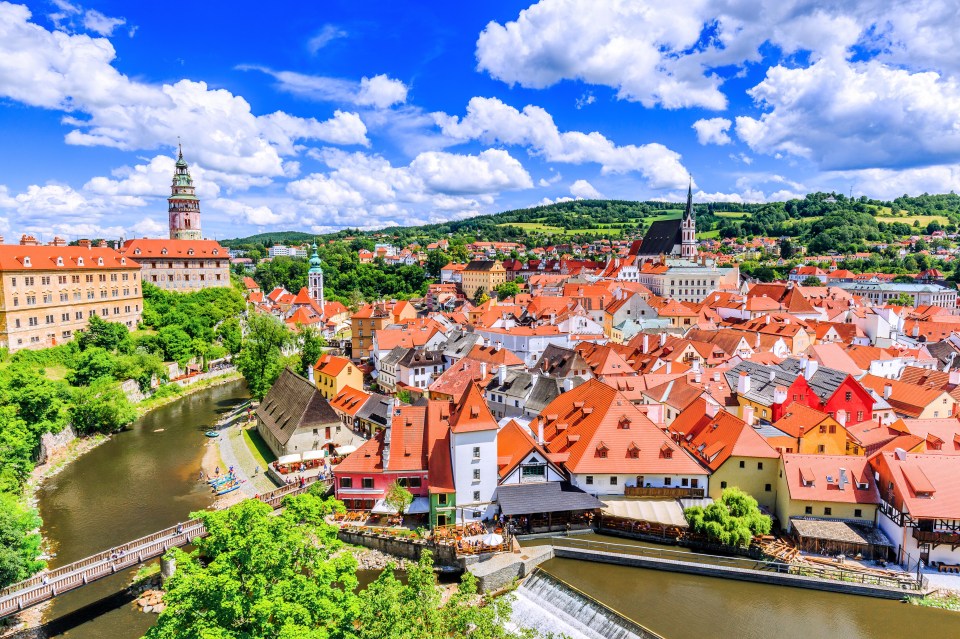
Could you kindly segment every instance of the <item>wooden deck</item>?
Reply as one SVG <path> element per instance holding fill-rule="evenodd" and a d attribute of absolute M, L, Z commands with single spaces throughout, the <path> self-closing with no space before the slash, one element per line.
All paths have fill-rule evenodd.
<path fill-rule="evenodd" d="M 53 570 L 39 573 L 28 579 L 0 590 L 0 619 L 11 615 L 48 600 L 60 594 L 83 586 L 91 582 L 111 575 L 162 555 L 170 548 L 184 546 L 207 535 L 206 528 L 199 519 L 193 519 L 88 557 Z M 314 476 L 302 487 L 295 483 L 256 497 L 276 510 L 280 506 L 284 497 L 302 493 L 317 480 Z"/>

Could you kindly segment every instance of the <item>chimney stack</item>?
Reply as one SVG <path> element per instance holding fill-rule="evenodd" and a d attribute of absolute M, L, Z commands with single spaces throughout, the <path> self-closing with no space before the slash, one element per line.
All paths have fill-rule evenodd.
<path fill-rule="evenodd" d="M 538 421 L 538 430 L 537 443 L 542 446 L 544 443 L 544 433 L 543 418 Z"/>
<path fill-rule="evenodd" d="M 573 388 L 573 381 L 570 377 L 562 379 L 562 386 L 563 392 L 570 392 Z"/>
<path fill-rule="evenodd" d="M 847 470 L 844 468 L 840 468 L 839 471 L 838 486 L 839 490 L 843 491 L 845 489 L 845 485 L 849 482 L 847 475 Z"/>
<path fill-rule="evenodd" d="M 481 381 L 485 379 L 487 374 L 487 363 L 485 362 L 481 362 L 480 365 L 480 379 Z"/>
<path fill-rule="evenodd" d="M 498 366 L 498 384 L 502 386 L 505 382 L 507 371 L 507 367 L 504 363 Z"/>
<path fill-rule="evenodd" d="M 883 399 L 887 400 L 891 397 L 892 393 L 892 385 L 890 384 L 886 384 L 884 385 L 883 394 Z"/>
<path fill-rule="evenodd" d="M 907 455 L 906 451 L 904 449 L 897 447 L 894 452 L 896 459 L 900 461 L 906 461 Z"/>
<path fill-rule="evenodd" d="M 949 372 L 949 376 L 948 380 L 950 385 L 960 385 L 960 369 L 955 368 L 951 368 Z"/>
<path fill-rule="evenodd" d="M 644 332 L 642 339 L 642 352 L 646 355 L 649 351 L 649 335 Z"/>
<path fill-rule="evenodd" d="M 787 387 L 780 385 L 775 388 L 774 393 L 774 405 L 781 405 L 785 403 L 787 399 Z"/>
<path fill-rule="evenodd" d="M 660 333 L 659 338 L 659 344 L 662 348 L 665 344 L 666 338 L 666 334 L 664 333 Z"/>
<path fill-rule="evenodd" d="M 754 423 L 754 407 L 749 405 L 743 407 L 743 420 L 747 425 L 752 427 Z"/>
<path fill-rule="evenodd" d="M 815 359 L 808 358 L 805 363 L 804 377 L 809 380 L 813 377 L 816 372 L 818 368 L 819 364 Z"/>
<path fill-rule="evenodd" d="M 836 414 L 836 420 L 841 427 L 846 427 L 847 416 L 847 412 L 843 409 L 839 409 Z"/>
<path fill-rule="evenodd" d="M 666 374 L 671 374 L 672 370 L 672 362 L 667 360 L 666 365 Z"/>
<path fill-rule="evenodd" d="M 739 375 L 737 386 L 737 391 L 738 395 L 742 395 L 748 393 L 751 387 L 751 378 L 749 374 L 745 371 L 741 371 Z"/>
<path fill-rule="evenodd" d="M 712 418 L 716 416 L 719 410 L 719 406 L 715 403 L 707 402 L 706 405 L 706 415 Z"/>

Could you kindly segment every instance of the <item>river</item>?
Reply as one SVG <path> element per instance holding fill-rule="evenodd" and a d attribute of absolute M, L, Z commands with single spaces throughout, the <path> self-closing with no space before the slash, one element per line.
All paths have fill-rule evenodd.
<path fill-rule="evenodd" d="M 541 564 L 543 569 L 667 639 L 704 639 L 710 637 L 735 637 L 739 639 L 813 639 L 823 637 L 850 639 L 883 639 L 900 636 L 939 638 L 960 637 L 960 613 L 914 606 L 902 602 L 651 570 L 557 558 Z M 600 535 L 588 535 L 583 538 L 618 543 L 638 543 Z"/>
<path fill-rule="evenodd" d="M 46 481 L 37 495 L 44 536 L 55 556 L 50 563 L 53 568 L 185 520 L 190 512 L 208 507 L 214 499 L 208 488 L 196 480 L 207 440 L 203 433 L 221 415 L 248 398 L 244 382 L 236 381 L 203 390 L 151 411 L 126 430 L 77 459 L 57 475 Z M 114 600 L 101 601 L 130 581 L 130 570 L 57 597 L 44 617 L 54 621 L 47 625 L 47 637 L 61 636 L 77 639 L 132 639 L 140 637 L 155 620 L 155 615 L 140 613 L 133 604 Z"/>

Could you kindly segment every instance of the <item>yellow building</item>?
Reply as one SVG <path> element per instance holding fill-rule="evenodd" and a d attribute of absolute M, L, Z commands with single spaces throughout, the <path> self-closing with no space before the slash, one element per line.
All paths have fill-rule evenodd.
<path fill-rule="evenodd" d="M 461 287 L 464 294 L 468 299 L 473 299 L 479 290 L 488 293 L 507 281 L 506 271 L 500 261 L 473 260 L 461 271 Z"/>
<path fill-rule="evenodd" d="M 418 316 L 416 310 L 407 300 L 397 302 L 378 302 L 364 306 L 351 316 L 351 326 L 352 360 L 357 361 L 365 361 L 370 358 L 373 344 L 373 336 L 376 331 L 383 329 L 388 325 L 414 319 Z"/>
<path fill-rule="evenodd" d="M 97 315 L 108 321 L 120 323 L 134 330 L 142 316 L 143 302 L 138 263 L 104 246 L 93 247 L 88 240 L 81 246 L 0 245 L 0 346 L 14 351 L 26 348 L 46 348 L 71 340 L 77 332 L 86 329 L 90 316 Z"/>
<path fill-rule="evenodd" d="M 848 455 L 848 434 L 846 428 L 827 413 L 809 407 L 798 402 L 794 402 L 788 405 L 780 419 L 773 423 L 773 427 L 792 437 L 794 444 L 785 446 L 781 443 L 779 437 L 776 443 L 770 444 L 786 453 L 830 455 Z"/>
<path fill-rule="evenodd" d="M 786 454 L 781 457 L 778 476 L 776 513 L 783 530 L 791 531 L 791 518 L 858 521 L 870 525 L 876 523 L 876 513 L 879 502 L 879 493 L 866 458 L 846 455 L 795 455 Z"/>
<path fill-rule="evenodd" d="M 348 386 L 359 390 L 363 390 L 363 373 L 348 358 L 323 354 L 314 366 L 314 377 L 315 385 L 323 397 L 329 400 L 334 398 L 342 392 Z"/>

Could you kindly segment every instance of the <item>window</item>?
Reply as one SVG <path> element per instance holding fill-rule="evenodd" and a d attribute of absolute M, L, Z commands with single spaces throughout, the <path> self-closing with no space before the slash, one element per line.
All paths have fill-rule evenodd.
<path fill-rule="evenodd" d="M 852 392 L 848 391 L 845 394 L 845 400 L 847 401 L 851 401 L 852 399 Z"/>
<path fill-rule="evenodd" d="M 614 475 L 610 477 L 610 486 L 614 486 L 618 485 L 618 477 Z"/>
<path fill-rule="evenodd" d="M 861 518 L 862 516 L 862 510 L 860 509 L 855 509 L 854 512 L 854 516 L 857 518 Z"/>
<path fill-rule="evenodd" d="M 593 476 L 587 476 L 586 475 L 585 480 L 586 485 L 593 485 Z"/>
<path fill-rule="evenodd" d="M 480 469 L 474 469 L 473 472 L 473 480 L 476 481 L 480 481 Z"/>
<path fill-rule="evenodd" d="M 725 481 L 721 481 L 721 489 L 723 489 L 727 488 L 727 482 Z"/>
<path fill-rule="evenodd" d="M 420 488 L 422 485 L 422 481 L 420 477 L 412 477 L 408 478 L 409 488 Z"/>
<path fill-rule="evenodd" d="M 29 305 L 35 305 L 36 303 L 36 296 L 32 295 L 27 295 L 26 298 L 26 303 Z"/>
<path fill-rule="evenodd" d="M 813 511 L 813 510 L 812 506 L 806 506 L 805 509 L 805 514 L 810 515 L 812 515 Z"/>
<path fill-rule="evenodd" d="M 682 478 L 681 481 L 681 486 L 686 487 L 688 486 L 688 478 Z"/>
<path fill-rule="evenodd" d="M 818 453 L 822 454 L 825 453 L 825 445 L 821 445 L 823 444 L 819 445 L 818 446 Z"/>
<path fill-rule="evenodd" d="M 352 477 L 340 477 L 340 488 L 348 488 L 346 489 L 352 488 Z"/>
<path fill-rule="evenodd" d="M 824 510 L 824 515 L 827 516 L 832 515 L 832 508 L 830 507 L 825 507 Z"/>
<path fill-rule="evenodd" d="M 699 486 L 699 482 L 698 478 L 692 478 L 691 481 L 691 487 L 694 488 L 698 488 Z"/>
<path fill-rule="evenodd" d="M 438 495 L 438 505 L 443 506 L 447 505 L 447 495 L 446 493 L 442 493 Z"/>
<path fill-rule="evenodd" d="M 745 461 L 741 460 L 739 463 L 739 467 L 741 468 L 745 468 Z"/>
<path fill-rule="evenodd" d="M 479 502 L 481 498 L 481 494 L 480 491 L 474 491 L 473 494 L 473 501 L 475 502 Z"/>
<path fill-rule="evenodd" d="M 38 324 L 38 318 L 36 317 L 32 317 L 28 318 L 28 325 L 31 326 L 37 326 Z"/>
<path fill-rule="evenodd" d="M 374 485 L 374 483 L 373 478 L 366 478 L 366 477 L 362 479 L 362 488 L 367 489 L 372 489 Z"/>
<path fill-rule="evenodd" d="M 757 466 L 759 471 L 763 469 L 763 462 L 758 462 Z"/>
<path fill-rule="evenodd" d="M 480 459 L 480 447 L 473 447 L 473 459 Z"/>
<path fill-rule="evenodd" d="M 664 481 L 664 485 L 667 486 L 673 485 L 672 484 L 672 478 L 670 477 L 665 477 Z"/>
<path fill-rule="evenodd" d="M 771 492 L 772 490 L 772 485 L 768 483 L 766 484 L 765 485 L 765 492 Z"/>

